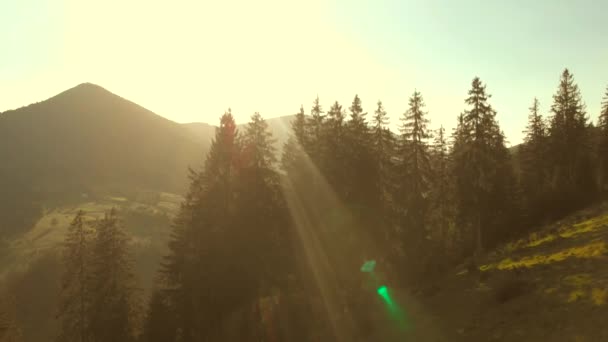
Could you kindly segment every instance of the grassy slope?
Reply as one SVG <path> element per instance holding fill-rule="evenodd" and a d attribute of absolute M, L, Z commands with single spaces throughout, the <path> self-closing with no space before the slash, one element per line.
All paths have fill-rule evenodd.
<path fill-rule="evenodd" d="M 451 341 L 608 341 L 608 327 L 605 322 L 608 317 L 608 234 L 608 205 L 583 211 L 543 228 L 524 239 L 510 243 L 487 255 L 479 271 L 471 272 L 461 267 L 441 281 L 438 292 L 423 299 L 424 305 L 436 316 L 441 328 L 451 335 Z"/>
<path fill-rule="evenodd" d="M 0 257 L 0 279 L 4 273 L 29 266 L 27 265 L 38 256 L 54 251 L 59 250 L 70 222 L 78 210 L 85 210 L 87 221 L 93 221 L 103 216 L 105 212 L 114 207 L 119 211 L 119 216 L 125 228 L 132 238 L 133 250 L 135 254 L 136 270 L 142 285 L 146 290 L 152 285 L 154 274 L 165 248 L 169 233 L 170 219 L 176 212 L 182 199 L 180 196 L 168 193 L 153 193 L 146 198 L 128 199 L 123 197 L 109 196 L 102 200 L 88 201 L 73 205 L 59 207 L 45 213 L 32 229 L 18 238 L 7 243 L 5 252 Z"/>

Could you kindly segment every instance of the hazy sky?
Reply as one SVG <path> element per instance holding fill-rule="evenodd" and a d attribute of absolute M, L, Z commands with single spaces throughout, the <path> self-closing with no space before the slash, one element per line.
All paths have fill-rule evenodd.
<path fill-rule="evenodd" d="M 366 110 L 372 112 L 378 99 L 382 99 L 394 123 L 406 109 L 408 98 L 416 87 L 426 100 L 432 127 L 453 127 L 458 113 L 465 109 L 464 100 L 472 78 L 477 75 L 485 82 L 501 125 L 512 143 L 520 142 L 528 111 L 534 95 L 540 99 L 542 112 L 547 112 L 563 68 L 570 68 L 579 84 L 591 118 L 596 120 L 602 95 L 608 83 L 608 1 L 596 0 L 473 1 L 439 0 L 412 1 L 398 0 L 357 1 L 353 0 L 306 1 L 272 0 L 163 1 L 147 0 L 3 0 L 0 6 L 0 111 L 42 100 L 83 82 L 96 83 L 161 115 L 179 122 L 201 121 L 215 123 L 227 107 L 231 107 L 238 121 L 244 122 L 255 110 L 268 117 L 295 113 L 302 103 L 308 112 L 317 93 L 326 109 L 335 99 L 347 105 L 358 92 Z"/>

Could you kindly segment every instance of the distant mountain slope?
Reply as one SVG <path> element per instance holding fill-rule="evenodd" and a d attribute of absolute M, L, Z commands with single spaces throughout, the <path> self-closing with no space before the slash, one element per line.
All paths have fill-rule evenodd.
<path fill-rule="evenodd" d="M 45 181 L 48 187 L 52 183 L 74 182 L 98 184 L 112 183 L 162 190 L 183 189 L 187 165 L 199 162 L 207 145 L 195 141 L 189 133 L 180 125 L 155 114 L 96 85 L 86 83 L 66 91 L 50 99 L 15 110 L 4 112 L 0 116 L 0 155 L 13 172 L 24 172 Z"/>
<path fill-rule="evenodd" d="M 296 115 L 288 115 L 284 116 L 266 119 L 269 129 L 276 140 L 275 146 L 279 153 L 291 133 L 291 123 L 295 116 Z M 214 136 L 217 126 L 211 125 L 207 123 L 195 122 L 183 124 L 191 133 L 195 135 L 198 140 L 206 143 L 210 143 Z M 237 122 L 239 131 L 242 132 L 246 129 L 247 122 Z"/>
<path fill-rule="evenodd" d="M 187 167 L 201 165 L 209 144 L 203 139 L 193 137 L 193 133 L 179 124 L 164 118 L 97 85 L 86 83 L 77 86 L 47 100 L 0 114 L 0 185 L 3 190 L 0 194 L 0 203 L 12 203 L 14 196 L 26 197 L 23 201 L 59 197 L 67 193 L 77 194 L 98 189 L 105 191 L 144 189 L 182 193 L 187 184 Z M 4 225 L 24 223 L 19 220 L 10 221 L 0 208 L 0 232 Z M 23 209 L 26 205 L 9 209 L 13 212 Z M 20 196 L 27 191 L 29 196 Z"/>
<path fill-rule="evenodd" d="M 216 126 L 207 123 L 197 122 L 187 123 L 181 125 L 191 133 L 191 134 L 198 142 L 206 144 L 210 144 L 215 134 Z"/>

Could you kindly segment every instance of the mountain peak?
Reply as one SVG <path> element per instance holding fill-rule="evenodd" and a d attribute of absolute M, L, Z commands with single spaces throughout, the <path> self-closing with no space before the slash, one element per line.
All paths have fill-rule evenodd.
<path fill-rule="evenodd" d="M 111 92 L 104 88 L 96 84 L 88 82 L 84 82 L 86 83 L 82 83 L 63 92 L 61 93 L 74 93 L 72 92 L 81 93 L 107 93 L 112 94 Z"/>

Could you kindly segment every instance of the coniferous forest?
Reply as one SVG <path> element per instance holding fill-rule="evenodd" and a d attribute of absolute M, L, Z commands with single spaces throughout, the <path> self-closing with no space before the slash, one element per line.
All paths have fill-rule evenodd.
<path fill-rule="evenodd" d="M 323 104 L 319 98 L 300 108 L 292 121 L 290 138 L 278 154 L 267 124 L 259 113 L 254 113 L 245 128 L 239 130 L 229 108 L 222 116 L 202 168 L 189 169 L 190 185 L 177 216 L 173 219 L 167 252 L 159 266 L 152 294 L 144 295 L 134 276 L 132 248 L 119 215 L 112 210 L 98 221 L 84 221 L 82 211 L 73 217 L 63 248 L 62 277 L 58 292 L 58 341 L 90 342 L 129 341 L 161 342 L 236 341 L 369 341 L 375 326 L 370 313 L 377 300 L 377 285 L 421 294 L 441 282 L 442 277 L 460 264 L 477 271 L 482 256 L 502 244 L 526 236 L 532 229 L 604 200 L 608 195 L 608 87 L 602 100 L 601 113 L 588 113 L 573 75 L 567 69 L 562 72 L 551 103 L 541 103 L 530 93 L 530 105 L 527 122 L 524 143 L 509 149 L 492 105 L 491 88 L 476 76 L 463 96 L 463 108 L 454 108 L 456 127 L 451 133 L 438 122 L 430 122 L 423 93 L 414 89 L 400 117 L 399 131 L 389 131 L 389 116 L 379 100 L 372 113 L 363 110 L 363 100 L 356 95 L 350 104 Z M 13 326 L 10 312 L 0 312 L 0 334 L 10 341 L 18 341 L 20 331 Z M 361 265 L 374 259 L 376 282 L 371 284 Z"/>

